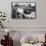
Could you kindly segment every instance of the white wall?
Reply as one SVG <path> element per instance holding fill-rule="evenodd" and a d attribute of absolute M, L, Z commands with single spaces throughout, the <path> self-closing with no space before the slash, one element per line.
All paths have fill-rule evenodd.
<path fill-rule="evenodd" d="M 37 31 L 40 32 L 40 31 L 45 31 L 44 33 L 46 33 L 46 5 L 45 4 L 46 4 L 46 0 L 0 0 L 0 10 L 2 10 L 2 11 L 6 12 L 6 15 L 7 17 L 6 18 L 7 18 L 7 20 L 4 25 L 5 27 L 8 27 L 8 29 L 11 29 L 11 31 L 22 31 L 20 32 L 20 37 L 21 35 L 27 34 L 27 33 L 30 34 L 32 30 L 34 32 L 34 31 Z M 25 19 L 25 20 L 24 19 L 13 19 L 11 18 L 11 2 L 26 2 L 26 1 L 29 1 L 29 2 L 36 2 L 36 10 L 37 12 L 36 12 L 36 16 L 37 18 L 36 19 Z M 2 29 L 0 28 L 0 31 L 2 31 Z M 18 36 L 17 33 L 16 36 Z M 12 28 L 12 27 L 14 27 Z M 9 27 L 10 27 L 10 28 Z M 30 28 L 31 27 L 31 28 Z M 37 32 L 36 32 L 37 33 Z M 19 44 L 18 45 L 19 45 Z"/>
<path fill-rule="evenodd" d="M 45 3 L 46 5 L 46 0 L 0 0 L 0 10 L 1 10 L 5 12 L 6 12 L 7 20 L 5 24 L 6 27 L 46 27 L 46 7 Z M 22 19 L 12 19 L 11 16 L 11 2 L 28 2 L 26 1 L 31 2 L 36 2 L 36 19 L 31 20 L 33 19 L 24 19 L 26 20 Z"/>

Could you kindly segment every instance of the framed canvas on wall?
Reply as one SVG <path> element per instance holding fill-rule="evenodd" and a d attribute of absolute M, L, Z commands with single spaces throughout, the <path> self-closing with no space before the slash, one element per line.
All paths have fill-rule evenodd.
<path fill-rule="evenodd" d="M 36 17 L 36 3 L 34 2 L 12 2 L 11 5 L 12 9 L 12 13 L 11 17 L 14 19 L 35 19 Z"/>

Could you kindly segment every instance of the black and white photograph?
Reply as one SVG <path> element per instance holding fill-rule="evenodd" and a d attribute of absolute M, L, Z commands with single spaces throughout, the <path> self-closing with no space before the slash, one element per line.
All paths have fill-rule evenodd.
<path fill-rule="evenodd" d="M 12 12 L 11 17 L 14 19 L 35 19 L 36 17 L 36 3 L 34 2 L 12 2 L 11 5 Z"/>

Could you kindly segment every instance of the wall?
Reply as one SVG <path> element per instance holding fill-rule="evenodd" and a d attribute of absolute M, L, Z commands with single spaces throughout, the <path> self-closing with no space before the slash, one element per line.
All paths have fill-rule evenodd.
<path fill-rule="evenodd" d="M 1 10 L 7 13 L 6 14 L 7 18 L 6 16 L 7 19 L 4 25 L 6 27 L 46 27 L 46 7 L 45 3 L 46 5 L 46 0 L 0 0 L 0 10 Z M 12 19 L 11 16 L 11 2 L 28 2 L 26 1 L 31 2 L 36 2 L 36 19 L 31 20 L 33 19 L 24 19 L 26 20 L 20 19 Z"/>
<path fill-rule="evenodd" d="M 46 0 L 0 0 L 0 10 L 3 10 L 1 11 L 6 12 L 6 17 L 7 15 L 6 19 L 7 18 L 6 22 L 4 24 L 5 27 L 8 27 L 9 30 L 10 28 L 12 32 L 13 30 L 16 31 L 22 31 L 20 32 L 20 36 L 21 36 L 28 33 L 30 34 L 31 31 L 34 31 L 32 32 L 37 31 L 39 32 L 40 31 L 45 31 L 44 33 L 46 33 L 46 5 L 44 4 L 46 4 Z M 36 19 L 24 19 L 26 20 L 22 19 L 12 19 L 11 16 L 11 2 L 28 2 L 26 1 L 31 2 L 36 2 Z M 17 46 L 21 44 L 17 43 L 16 43 Z M 1 31 L 2 31 L 1 27 L 0 30 Z M 12 27 L 13 27 L 13 28 L 12 29 Z M 5 29 L 5 28 L 4 27 L 4 29 Z M 4 30 L 3 29 L 3 31 L 4 31 Z M 36 32 L 36 33 L 37 33 L 38 32 Z M 17 37 L 17 34 L 16 35 Z"/>
<path fill-rule="evenodd" d="M 28 0 L 0 0 L 0 10 L 3 10 L 1 11 L 6 12 L 6 17 L 7 15 L 6 19 L 7 18 L 6 22 L 4 24 L 5 27 L 9 27 L 7 28 L 13 30 L 17 31 L 26 31 L 26 32 L 30 31 L 28 32 L 33 31 L 46 31 L 46 7 L 45 3 L 46 5 L 46 0 L 30 0 L 32 1 Z M 11 2 L 36 2 L 36 12 L 37 10 L 36 15 L 37 18 L 35 19 L 24 19 L 26 20 L 22 19 L 12 19 L 11 16 Z M 0 27 L 0 31 L 2 31 L 2 29 Z M 22 33 L 24 32 L 20 32 Z M 12 27 L 13 27 L 13 28 L 12 29 Z M 5 28 L 4 27 L 4 29 L 5 29 Z"/>

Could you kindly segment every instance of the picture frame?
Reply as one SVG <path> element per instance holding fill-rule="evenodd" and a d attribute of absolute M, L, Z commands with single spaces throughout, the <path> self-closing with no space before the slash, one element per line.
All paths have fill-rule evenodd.
<path fill-rule="evenodd" d="M 14 19 L 36 19 L 36 2 L 12 2 L 11 5 L 11 18 Z"/>

